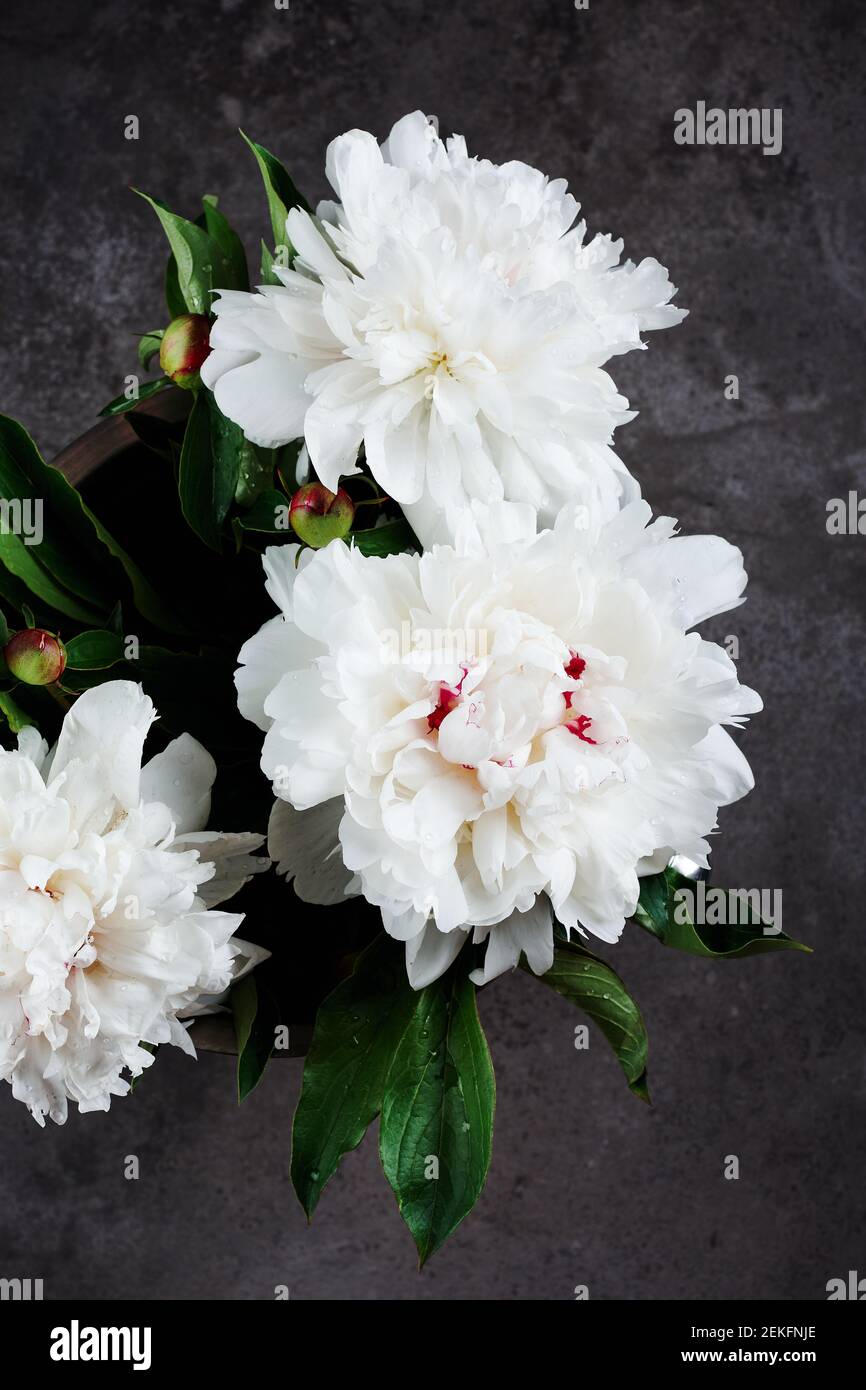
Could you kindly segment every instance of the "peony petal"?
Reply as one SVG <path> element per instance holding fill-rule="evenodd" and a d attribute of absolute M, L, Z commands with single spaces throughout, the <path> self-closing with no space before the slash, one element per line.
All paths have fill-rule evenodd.
<path fill-rule="evenodd" d="M 141 777 L 141 796 L 145 802 L 156 801 L 166 804 L 173 814 L 177 834 L 202 830 L 206 824 L 210 813 L 211 791 L 216 775 L 216 765 L 212 757 L 202 745 L 188 734 L 183 734 L 174 740 L 143 769 Z"/>
<path fill-rule="evenodd" d="M 514 912 L 507 920 L 490 928 L 488 943 L 483 968 L 472 971 L 470 977 L 477 986 L 487 984 L 518 964 L 521 953 L 525 953 L 530 967 L 536 975 L 541 975 L 552 967 L 554 956 L 553 921 L 549 901 L 541 895 L 527 912 Z"/>
<path fill-rule="evenodd" d="M 338 797 L 300 813 L 285 801 L 277 800 L 272 808 L 268 828 L 268 853 L 276 865 L 277 872 L 293 882 L 295 891 L 304 902 L 325 906 L 344 902 L 354 877 L 343 863 L 339 841 L 339 826 L 345 810 L 343 799 Z"/>
<path fill-rule="evenodd" d="M 83 693 L 65 717 L 51 766 L 51 781 L 55 782 L 73 760 L 92 761 L 104 770 L 111 791 L 121 805 L 129 809 L 138 805 L 140 797 L 141 762 L 144 740 L 156 714 L 153 704 L 139 685 L 126 681 L 110 681 L 95 687 Z"/>
<path fill-rule="evenodd" d="M 257 358 L 220 375 L 213 386 L 215 398 L 221 412 L 240 427 L 249 441 L 265 448 L 275 448 L 301 437 L 304 432 L 304 420 L 311 401 L 304 388 L 308 368 L 304 361 L 278 352 L 266 352 Z"/>
<path fill-rule="evenodd" d="M 287 235 L 301 261 L 322 278 L 347 279 L 349 273 L 334 253 L 325 237 L 313 218 L 299 207 L 290 210 L 287 221 Z"/>
<path fill-rule="evenodd" d="M 408 979 L 414 991 L 421 990 L 445 974 L 467 941 L 469 933 L 458 929 L 448 932 L 441 932 L 434 922 L 428 922 L 418 934 L 406 942 L 406 963 Z"/>
<path fill-rule="evenodd" d="M 250 833 L 236 833 L 209 831 L 184 833 L 175 838 L 173 849 L 192 848 L 198 850 L 202 864 L 213 865 L 213 876 L 198 886 L 197 895 L 209 908 L 228 902 L 257 873 L 265 872 L 270 866 L 270 860 L 263 856 L 256 857 L 254 853 L 264 842 L 264 837 Z"/>

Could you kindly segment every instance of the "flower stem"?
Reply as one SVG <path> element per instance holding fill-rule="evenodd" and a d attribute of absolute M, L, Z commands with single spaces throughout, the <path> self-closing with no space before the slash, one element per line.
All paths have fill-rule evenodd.
<path fill-rule="evenodd" d="M 59 705 L 67 712 L 71 709 L 71 703 L 66 697 L 58 683 L 47 684 L 44 688 Z"/>

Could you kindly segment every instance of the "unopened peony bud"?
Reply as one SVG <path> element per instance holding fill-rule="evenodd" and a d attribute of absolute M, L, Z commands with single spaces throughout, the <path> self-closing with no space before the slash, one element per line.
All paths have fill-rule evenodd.
<path fill-rule="evenodd" d="M 162 370 L 175 384 L 185 389 L 193 389 L 200 384 L 200 368 L 210 352 L 210 322 L 204 315 L 187 314 L 174 319 L 165 332 L 161 341 L 159 359 Z"/>
<path fill-rule="evenodd" d="M 305 485 L 296 491 L 292 499 L 290 510 L 290 519 L 292 527 L 301 540 L 314 549 L 322 548 L 335 539 L 344 538 L 350 531 L 354 517 L 355 508 L 351 497 L 342 488 L 335 494 L 319 483 L 313 482 Z"/>
<path fill-rule="evenodd" d="M 41 629 L 25 629 L 14 634 L 2 652 L 9 670 L 13 677 L 25 684 L 35 686 L 49 685 L 60 679 L 66 666 L 67 655 L 64 645 L 57 637 Z"/>

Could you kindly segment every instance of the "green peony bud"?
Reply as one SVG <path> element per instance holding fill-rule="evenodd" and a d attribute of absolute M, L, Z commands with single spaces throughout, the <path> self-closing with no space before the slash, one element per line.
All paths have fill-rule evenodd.
<path fill-rule="evenodd" d="M 177 385 L 185 389 L 195 389 L 200 383 L 200 368 L 210 352 L 210 322 L 204 315 L 186 314 L 173 320 L 166 330 L 161 341 L 159 356 L 160 365 L 165 375 Z"/>
<path fill-rule="evenodd" d="M 314 549 L 322 548 L 335 539 L 342 539 L 349 533 L 354 519 L 355 506 L 350 496 L 342 488 L 335 494 L 318 482 L 311 482 L 300 488 L 293 496 L 290 509 L 290 523 L 301 540 Z"/>
<path fill-rule="evenodd" d="M 41 629 L 25 629 L 14 634 L 3 650 L 3 655 L 10 673 L 14 678 L 27 685 L 42 686 L 51 684 L 60 679 L 66 666 L 66 650 L 59 638 Z"/>

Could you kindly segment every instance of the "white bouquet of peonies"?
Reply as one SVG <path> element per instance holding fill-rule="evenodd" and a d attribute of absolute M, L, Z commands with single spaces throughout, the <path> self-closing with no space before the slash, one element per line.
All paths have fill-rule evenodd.
<path fill-rule="evenodd" d="M 705 874 L 718 811 L 751 789 L 751 770 L 729 731 L 762 707 L 724 650 L 699 635 L 699 623 L 742 603 L 746 579 L 739 551 L 717 536 L 680 536 L 671 518 L 655 518 L 612 446 L 614 428 L 632 417 L 606 368 L 650 331 L 682 320 L 666 270 L 655 260 L 621 262 L 622 243 L 587 232 L 566 186 L 519 162 L 492 165 L 417 111 L 397 122 L 384 144 L 356 129 L 331 143 L 325 168 L 336 200 L 309 207 L 276 157 L 249 140 L 265 182 L 273 231 L 252 289 L 244 249 L 211 195 L 193 221 L 148 198 L 169 238 L 168 325 L 141 338 L 141 368 L 158 356 L 162 375 L 127 387 L 103 412 L 132 428 L 75 489 L 11 419 L 0 420 L 0 706 L 7 730 L 0 756 L 0 1075 L 41 1124 L 125 1096 L 165 1043 L 195 1054 L 195 1018 L 212 1010 L 234 1014 L 241 1100 L 298 1026 L 313 1025 L 294 1128 L 292 1180 L 309 1216 L 340 1160 L 378 1116 L 382 1165 L 424 1261 L 474 1206 L 490 1164 L 494 1072 L 476 1008 L 476 991 L 517 966 L 539 977 L 599 1024 L 635 1093 L 648 1100 L 644 1021 L 621 980 L 589 943 L 615 943 L 630 920 L 667 945 L 713 959 L 798 946 L 750 913 L 727 926 L 692 920 L 682 909 L 684 876 Z M 133 517 L 123 499 L 131 459 L 150 469 L 146 508 Z M 154 757 L 141 767 L 155 702 Z"/>

